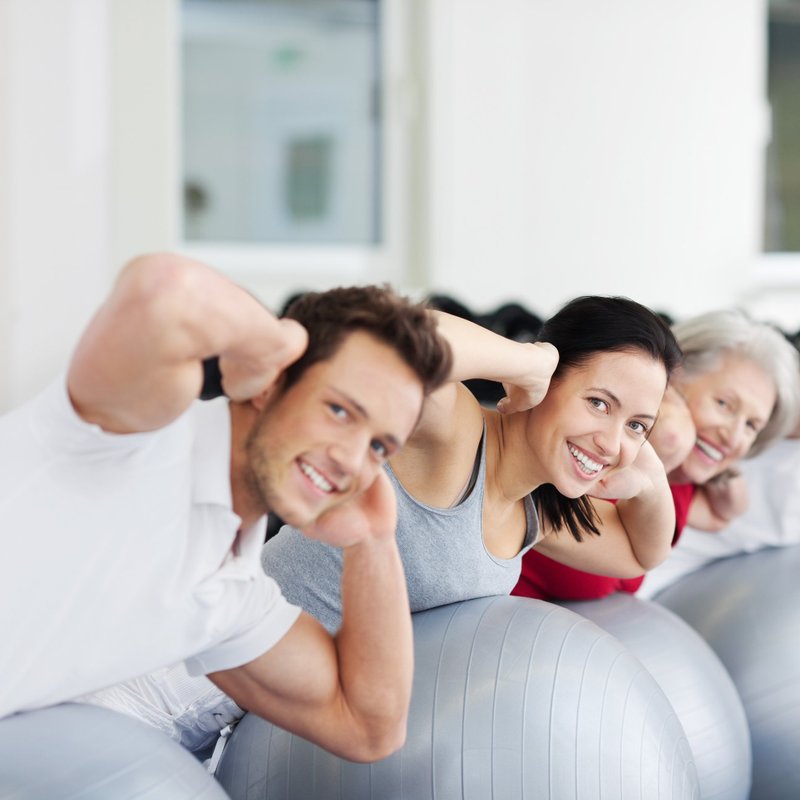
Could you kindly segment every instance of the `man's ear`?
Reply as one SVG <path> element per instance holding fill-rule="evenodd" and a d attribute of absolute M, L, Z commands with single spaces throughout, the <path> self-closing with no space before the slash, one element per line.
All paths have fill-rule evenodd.
<path fill-rule="evenodd" d="M 283 392 L 286 381 L 286 376 L 283 372 L 278 379 L 260 393 L 252 398 L 249 401 L 257 411 L 261 412 L 269 403 L 272 398 L 278 396 Z"/>

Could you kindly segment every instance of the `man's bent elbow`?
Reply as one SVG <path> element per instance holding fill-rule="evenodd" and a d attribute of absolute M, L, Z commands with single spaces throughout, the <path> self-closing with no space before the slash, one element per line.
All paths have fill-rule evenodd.
<path fill-rule="evenodd" d="M 120 272 L 118 283 L 129 302 L 135 303 L 144 308 L 164 304 L 167 300 L 177 305 L 186 299 L 196 268 L 189 260 L 171 253 L 154 253 L 137 257 L 126 264 Z"/>
<path fill-rule="evenodd" d="M 407 734 L 407 718 L 404 714 L 402 720 L 392 725 L 382 725 L 364 733 L 363 737 L 355 737 L 344 745 L 346 751 L 338 754 L 352 761 L 363 763 L 370 763 L 386 758 L 402 748 L 405 743 Z"/>

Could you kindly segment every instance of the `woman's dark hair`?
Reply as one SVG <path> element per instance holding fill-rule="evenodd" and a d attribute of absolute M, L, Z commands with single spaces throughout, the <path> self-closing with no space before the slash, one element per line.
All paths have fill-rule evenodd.
<path fill-rule="evenodd" d="M 449 345 L 437 332 L 437 322 L 424 304 L 412 302 L 387 286 L 368 285 L 336 288 L 323 292 L 307 292 L 295 297 L 283 314 L 303 324 L 308 332 L 308 345 L 303 355 L 285 370 L 285 388 L 292 386 L 311 365 L 332 358 L 347 336 L 357 330 L 364 331 L 394 349 L 419 378 L 426 395 L 438 388 L 448 379 L 452 363 L 452 355 Z"/>
<path fill-rule="evenodd" d="M 628 351 L 640 352 L 663 364 L 668 377 L 682 361 L 682 352 L 668 325 L 656 314 L 641 304 L 623 297 L 582 296 L 569 302 L 543 325 L 536 340 L 553 344 L 559 352 L 558 365 L 552 379 L 556 382 L 566 371 L 583 365 L 598 353 Z M 567 527 L 576 540 L 581 541 L 583 532 L 598 534 L 597 517 L 587 496 L 568 498 L 559 493 L 550 483 L 534 489 L 533 497 L 542 517 L 557 529 Z"/>

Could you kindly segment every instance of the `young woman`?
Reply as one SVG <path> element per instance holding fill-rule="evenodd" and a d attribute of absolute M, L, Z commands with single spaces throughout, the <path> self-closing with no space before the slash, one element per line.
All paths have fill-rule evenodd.
<path fill-rule="evenodd" d="M 664 459 L 674 499 L 677 523 L 673 539 L 675 545 L 686 523 L 702 530 L 716 532 L 747 508 L 746 486 L 736 467 L 740 459 L 762 452 L 793 429 L 800 407 L 800 383 L 797 352 L 784 336 L 770 325 L 753 321 L 740 311 L 724 310 L 706 313 L 672 327 L 684 354 L 684 363 L 673 379 L 675 394 L 667 394 L 654 435 L 655 449 Z M 582 600 L 602 597 L 616 591 L 637 592 L 645 577 L 622 580 L 608 572 L 606 576 L 582 572 L 534 551 L 524 557 L 521 578 L 513 593 L 547 600 Z"/>
<path fill-rule="evenodd" d="M 521 555 L 533 546 L 576 567 L 627 577 L 641 574 L 667 556 L 675 523 L 674 510 L 664 468 L 647 439 L 656 419 L 669 376 L 681 355 L 670 329 L 650 310 L 625 298 L 586 297 L 573 300 L 544 325 L 538 343 L 518 343 L 450 315 L 438 314 L 439 330 L 452 346 L 453 366 L 449 382 L 426 399 L 420 422 L 403 450 L 391 458 L 386 470 L 396 490 L 398 505 L 397 537 L 413 611 L 480 596 L 509 593 L 519 579 Z M 330 631 L 338 630 L 341 613 L 340 583 L 342 552 L 286 526 L 264 546 L 261 562 L 288 598 L 316 616 Z M 147 695 L 150 709 L 156 704 L 164 730 L 172 724 L 174 737 L 201 746 L 190 727 L 199 719 L 229 721 L 238 712 L 226 698 L 200 682 L 193 690 L 183 669 L 144 678 L 133 688 L 138 700 Z M 496 410 L 483 408 L 460 381 L 482 377 L 504 383 L 507 395 Z M 345 427 L 352 423 L 350 411 L 339 406 L 330 409 Z M 330 453 L 330 464 L 317 464 L 321 472 L 334 469 L 340 454 Z M 331 476 L 323 474 L 319 492 L 331 491 Z M 589 499 L 589 495 L 617 499 L 616 504 Z M 131 706 L 129 691 L 118 707 Z"/>

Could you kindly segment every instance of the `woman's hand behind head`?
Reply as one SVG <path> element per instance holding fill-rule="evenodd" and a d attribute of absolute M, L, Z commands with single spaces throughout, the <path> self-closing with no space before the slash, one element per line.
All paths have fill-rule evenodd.
<path fill-rule="evenodd" d="M 513 382 L 504 382 L 503 387 L 507 395 L 498 402 L 497 408 L 503 415 L 527 410 L 539 404 L 545 396 L 549 387 L 552 376 L 558 364 L 558 352 L 552 344 L 545 342 L 538 342 L 523 345 L 530 349 L 530 356 L 528 360 L 528 372 Z"/>
<path fill-rule="evenodd" d="M 595 485 L 590 495 L 601 499 L 614 500 L 631 499 L 645 492 L 651 491 L 663 482 L 665 474 L 664 466 L 652 445 L 646 441 L 642 446 L 635 460 L 627 467 L 613 469 Z"/>

